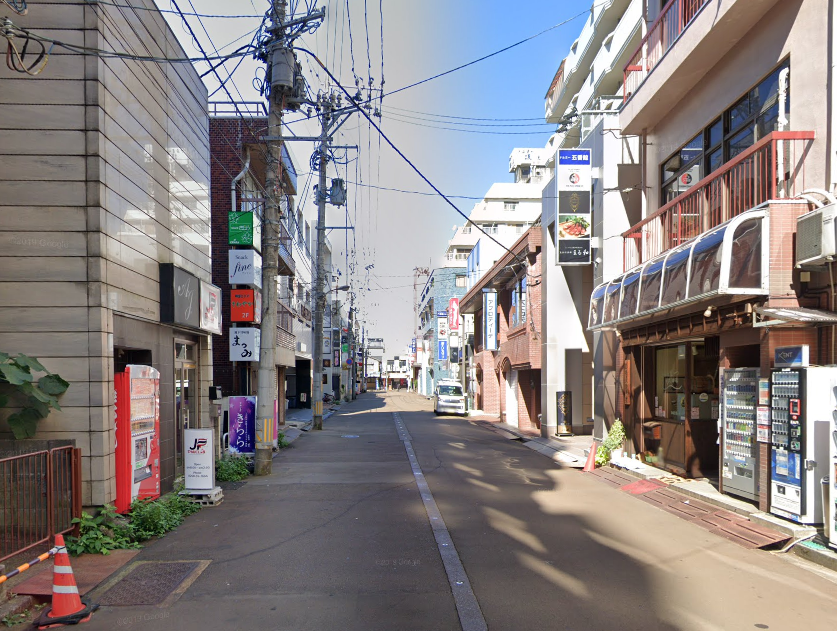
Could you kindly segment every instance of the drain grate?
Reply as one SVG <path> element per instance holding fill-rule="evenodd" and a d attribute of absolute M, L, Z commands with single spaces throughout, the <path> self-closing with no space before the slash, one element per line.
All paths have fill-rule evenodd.
<path fill-rule="evenodd" d="M 109 606 L 159 605 L 168 598 L 171 593 L 200 566 L 201 562 L 144 562 L 136 565 L 120 580 L 106 591 L 99 599 L 100 605 Z"/>

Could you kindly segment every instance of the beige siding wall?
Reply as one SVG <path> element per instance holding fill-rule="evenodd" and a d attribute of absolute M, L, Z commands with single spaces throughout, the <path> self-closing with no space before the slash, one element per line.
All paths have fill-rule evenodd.
<path fill-rule="evenodd" d="M 190 64 L 161 64 L 73 55 L 56 48 L 42 74 L 31 77 L 0 69 L 0 350 L 38 355 L 46 366 L 72 382 L 62 401 L 63 411 L 54 413 L 39 426 L 43 438 L 75 438 L 84 455 L 84 504 L 100 504 L 113 501 L 113 313 L 160 322 L 158 263 L 175 263 L 207 281 L 211 280 L 208 127 L 205 89 Z M 65 41 L 108 50 L 166 57 L 185 56 L 160 13 L 76 2 L 29 2 L 29 15 L 13 18 L 13 23 Z M 209 384 L 211 361 L 207 340 L 202 346 L 202 375 Z M 209 402 L 201 401 L 202 424 L 206 424 Z M 152 0 L 138 0 L 137 7 L 154 8 Z M 0 433 L 7 430 L 0 419 Z"/>
<path fill-rule="evenodd" d="M 816 140 L 805 163 L 805 186 L 825 188 L 827 183 L 828 90 L 829 81 L 828 54 L 828 0 L 782 0 L 752 29 L 738 41 L 727 56 L 700 79 L 684 99 L 648 131 L 647 174 L 649 189 L 648 214 L 660 206 L 660 164 L 720 115 L 786 58 L 790 57 L 790 131 L 816 131 Z M 665 99 L 665 86 L 656 97 Z"/>

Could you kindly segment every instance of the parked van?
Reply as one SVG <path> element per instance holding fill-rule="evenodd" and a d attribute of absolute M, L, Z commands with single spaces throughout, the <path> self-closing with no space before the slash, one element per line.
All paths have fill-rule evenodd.
<path fill-rule="evenodd" d="M 438 381 L 434 393 L 434 412 L 436 415 L 445 414 L 459 414 L 463 416 L 467 414 L 467 407 L 466 396 L 460 383 L 454 380 L 447 379 Z"/>

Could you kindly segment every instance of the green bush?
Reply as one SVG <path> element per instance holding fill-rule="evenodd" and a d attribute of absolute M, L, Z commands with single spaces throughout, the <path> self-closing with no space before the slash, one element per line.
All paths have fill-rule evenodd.
<path fill-rule="evenodd" d="M 200 505 L 175 492 L 158 500 L 135 500 L 132 504 L 129 514 L 130 522 L 130 529 L 133 539 L 138 542 L 146 541 L 154 537 L 159 537 L 176 528 L 184 521 L 185 517 L 200 510 Z"/>
<path fill-rule="evenodd" d="M 284 432 L 279 431 L 277 437 L 277 445 L 280 449 L 288 447 L 291 443 L 286 440 Z"/>
<path fill-rule="evenodd" d="M 615 420 L 608 433 L 607 437 L 599 447 L 597 448 L 595 462 L 597 466 L 603 466 L 609 463 L 611 459 L 611 453 L 612 451 L 623 447 L 626 436 L 621 420 Z"/>
<path fill-rule="evenodd" d="M 113 505 L 105 505 L 95 517 L 84 511 L 81 517 L 72 519 L 72 523 L 79 525 L 79 537 L 66 537 L 66 546 L 70 554 L 77 556 L 83 553 L 90 553 L 107 555 L 112 550 L 138 548 L 139 544 L 133 540 L 131 529 L 116 512 Z"/>
<path fill-rule="evenodd" d="M 239 456 L 227 456 L 216 462 L 216 470 L 215 475 L 216 481 L 233 482 L 242 480 L 246 478 L 250 475 L 246 458 Z"/>

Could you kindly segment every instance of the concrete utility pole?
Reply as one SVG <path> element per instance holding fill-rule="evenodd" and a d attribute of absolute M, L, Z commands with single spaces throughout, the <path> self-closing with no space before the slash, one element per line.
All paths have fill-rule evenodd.
<path fill-rule="evenodd" d="M 267 142 L 266 188 L 267 198 L 262 229 L 262 314 L 257 396 L 255 461 L 254 475 L 270 475 L 272 467 L 274 401 L 277 395 L 275 356 L 278 300 L 277 285 L 279 246 L 279 207 L 277 189 L 283 185 L 278 175 L 281 160 L 281 140 L 271 140 Z M 273 50 L 286 48 L 283 25 L 286 13 L 286 0 L 273 0 L 271 20 L 277 36 L 272 43 L 268 63 L 273 63 Z M 273 137 L 281 136 L 282 112 L 286 95 L 271 92 L 269 103 L 268 127 L 267 136 Z"/>
<path fill-rule="evenodd" d="M 313 426 L 315 430 L 322 430 L 323 401 L 322 386 L 323 362 L 323 310 L 325 305 L 324 286 L 324 259 L 327 191 L 326 186 L 327 172 L 329 131 L 332 115 L 332 104 L 329 94 L 320 99 L 321 113 L 321 132 L 318 151 L 319 181 L 317 192 L 318 214 L 317 227 L 317 242 L 314 287 L 313 340 L 313 386 L 312 390 Z"/>
<path fill-rule="evenodd" d="M 349 365 L 349 371 L 350 389 L 348 393 L 348 400 L 350 401 L 356 398 L 355 392 L 356 370 L 356 356 L 354 348 L 354 293 L 352 293 L 350 297 L 349 320 L 349 357 L 351 361 Z"/>

